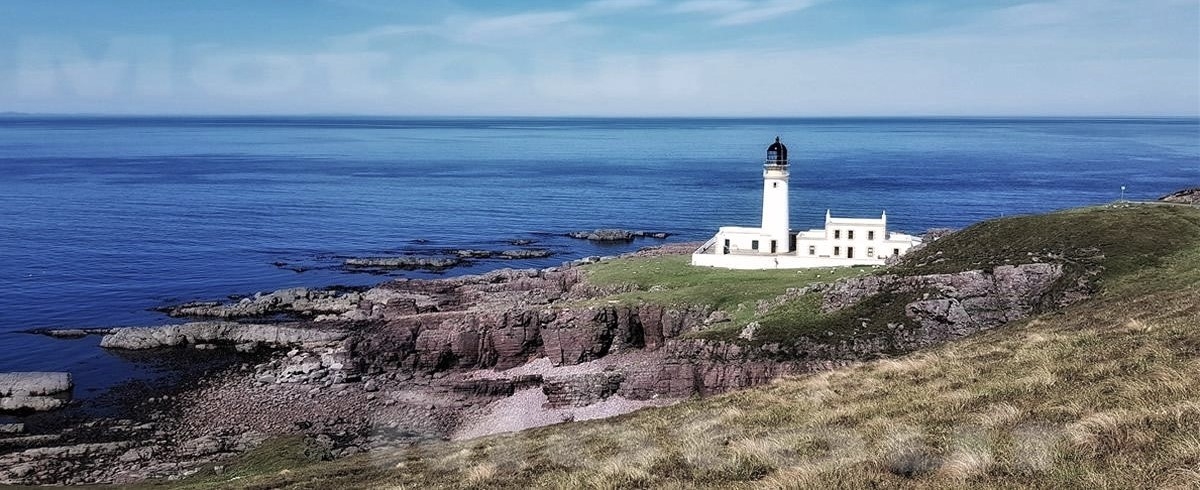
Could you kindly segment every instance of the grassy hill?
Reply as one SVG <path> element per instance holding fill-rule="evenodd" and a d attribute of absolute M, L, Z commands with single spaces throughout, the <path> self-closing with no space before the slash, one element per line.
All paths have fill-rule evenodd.
<path fill-rule="evenodd" d="M 441 443 L 317 464 L 304 456 L 304 445 L 293 439 L 274 441 L 217 474 L 202 474 L 170 486 L 199 488 L 208 486 L 326 488 L 363 487 L 437 488 L 634 488 L 638 487 L 851 488 L 1072 487 L 1127 488 L 1200 486 L 1200 249 L 1200 209 L 1142 206 L 1121 208 L 1094 208 L 984 222 L 929 246 L 890 271 L 905 273 L 946 272 L 1041 260 L 1101 265 L 1103 272 L 1092 278 L 1099 292 L 1083 302 L 932 349 L 819 374 L 782 379 L 771 385 L 598 421 L 571 423 L 457 443 Z M 645 291 L 676 301 L 703 295 L 734 306 L 775 290 L 748 286 L 731 293 L 713 293 L 687 271 L 681 276 L 646 274 Z"/>

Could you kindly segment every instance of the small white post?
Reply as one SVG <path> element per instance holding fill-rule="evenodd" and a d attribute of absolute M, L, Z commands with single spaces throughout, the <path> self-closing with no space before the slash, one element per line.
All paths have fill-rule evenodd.
<path fill-rule="evenodd" d="M 1123 202 L 1124 202 L 1125 198 L 1124 198 L 1126 187 L 1127 186 L 1123 185 L 1120 187 L 1121 193 L 1120 201 Z"/>

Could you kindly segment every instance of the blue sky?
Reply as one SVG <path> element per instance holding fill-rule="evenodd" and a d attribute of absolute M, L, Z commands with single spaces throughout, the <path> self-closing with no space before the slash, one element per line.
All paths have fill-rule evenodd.
<path fill-rule="evenodd" d="M 0 0 L 0 111 L 138 114 L 594 115 L 667 116 L 1036 115 L 1200 115 L 1200 0 L 607 0 L 571 1 L 211 0 L 200 2 L 149 0 Z"/>

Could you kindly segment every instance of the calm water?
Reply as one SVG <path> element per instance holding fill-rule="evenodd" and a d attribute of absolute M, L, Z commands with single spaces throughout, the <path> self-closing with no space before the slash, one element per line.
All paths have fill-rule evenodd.
<path fill-rule="evenodd" d="M 1200 182 L 1200 121 L 1188 119 L 1069 120 L 855 119 L 797 120 L 627 119 L 145 118 L 0 118 L 0 282 L 0 370 L 66 370 L 75 373 L 83 397 L 128 377 L 147 375 L 135 362 L 97 348 L 98 339 L 54 340 L 13 331 L 46 326 L 97 326 L 164 323 L 166 319 L 148 309 L 168 303 L 301 285 L 370 284 L 383 278 L 338 271 L 339 257 L 463 247 L 505 249 L 508 239 L 532 238 L 559 255 L 545 260 L 480 263 L 451 273 L 474 272 L 505 266 L 547 266 L 587 255 L 620 252 L 656 242 L 604 249 L 555 235 L 603 226 L 676 232 L 672 240 L 703 240 L 720 225 L 755 224 L 760 210 L 760 166 L 766 146 L 779 134 L 792 151 L 792 222 L 796 228 L 820 226 L 826 207 L 840 215 L 873 216 L 886 209 L 893 227 L 913 233 L 940 226 L 959 227 L 985 218 L 1112 201 L 1127 184 L 1127 198 L 1147 199 Z M 311 268 L 302 274 L 275 266 L 275 261 Z"/>

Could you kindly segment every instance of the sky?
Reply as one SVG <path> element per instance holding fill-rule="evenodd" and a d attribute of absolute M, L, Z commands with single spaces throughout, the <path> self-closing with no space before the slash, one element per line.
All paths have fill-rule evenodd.
<path fill-rule="evenodd" d="M 1200 115 L 1200 0 L 479 0 L 207 0 L 202 2 L 153 0 L 0 0 L 0 112 L 135 114 L 311 114 L 453 116 L 1195 116 Z"/>

